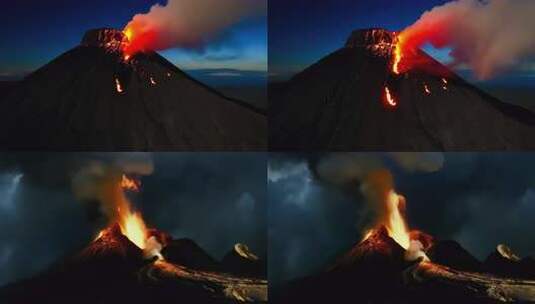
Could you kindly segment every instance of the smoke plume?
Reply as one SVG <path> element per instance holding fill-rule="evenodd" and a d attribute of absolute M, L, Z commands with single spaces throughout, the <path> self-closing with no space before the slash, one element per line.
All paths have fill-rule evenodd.
<path fill-rule="evenodd" d="M 452 66 L 467 65 L 479 79 L 488 79 L 515 66 L 535 56 L 535 19 L 533 15 L 535 8 L 535 1 L 529 0 L 458 0 L 444 4 L 424 13 L 415 23 L 404 30 L 401 34 L 402 42 L 405 48 L 416 48 L 428 43 L 437 48 L 451 48 Z"/>
<path fill-rule="evenodd" d="M 148 13 L 135 15 L 125 28 L 132 31 L 131 42 L 127 51 L 131 53 L 145 49 L 162 50 L 174 47 L 191 48 L 201 48 L 208 42 L 216 38 L 231 26 L 249 17 L 265 14 L 267 10 L 267 0 L 168 0 L 167 4 L 163 5 L 157 4 L 153 5 Z"/>
<path fill-rule="evenodd" d="M 88 162 L 80 167 L 73 176 L 71 182 L 73 192 L 76 198 L 87 206 L 91 210 L 90 214 L 97 218 L 104 214 L 109 221 L 117 220 L 117 209 L 120 208 L 124 210 L 129 207 L 129 203 L 121 188 L 120 183 L 123 174 L 139 175 L 150 175 L 153 171 L 153 166 L 152 159 L 148 158 L 140 158 L 138 159 L 121 159 L 113 162 L 93 161 Z"/>

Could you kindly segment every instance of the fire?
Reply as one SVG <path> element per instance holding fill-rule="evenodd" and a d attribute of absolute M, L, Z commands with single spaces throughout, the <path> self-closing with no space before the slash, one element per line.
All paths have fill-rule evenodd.
<path fill-rule="evenodd" d="M 393 58 L 392 71 L 397 75 L 401 74 L 400 69 L 400 63 L 403 57 L 402 54 L 402 48 L 403 42 L 401 33 L 396 36 L 396 42 L 393 48 Z"/>
<path fill-rule="evenodd" d="M 122 177 L 121 182 L 121 186 L 124 190 L 128 190 L 136 192 L 139 192 L 140 188 L 140 182 L 134 179 L 132 179 L 123 174 Z"/>
<path fill-rule="evenodd" d="M 427 84 L 424 84 L 424 90 L 427 95 L 430 95 L 431 93 L 431 92 Z"/>
<path fill-rule="evenodd" d="M 396 100 L 395 100 L 390 91 L 388 87 L 386 85 L 384 88 L 385 96 L 385 100 L 389 106 L 390 105 L 391 107 L 395 107 L 397 104 Z"/>
<path fill-rule="evenodd" d="M 387 220 L 385 224 L 387 231 L 388 229 L 389 236 L 393 238 L 396 242 L 404 248 L 408 249 L 410 245 L 410 237 L 408 227 L 404 217 L 401 213 L 400 208 L 400 202 L 404 202 L 404 198 L 400 195 L 397 194 L 394 190 L 390 190 L 387 199 Z"/>
<path fill-rule="evenodd" d="M 124 211 L 120 210 L 120 217 L 119 224 L 122 232 L 126 237 L 140 248 L 145 249 L 146 248 L 147 232 L 147 228 L 145 223 L 140 213 L 138 212 L 132 212 L 129 208 Z"/>
<path fill-rule="evenodd" d="M 132 28 L 128 27 L 123 31 L 123 32 L 126 37 L 130 43 L 131 40 L 132 42 L 133 32 Z"/>
<path fill-rule="evenodd" d="M 156 83 L 153 77 L 150 77 L 150 81 L 151 85 L 156 85 Z"/>
<path fill-rule="evenodd" d="M 115 78 L 116 89 L 118 93 L 122 93 L 124 92 L 120 82 L 118 78 Z"/>

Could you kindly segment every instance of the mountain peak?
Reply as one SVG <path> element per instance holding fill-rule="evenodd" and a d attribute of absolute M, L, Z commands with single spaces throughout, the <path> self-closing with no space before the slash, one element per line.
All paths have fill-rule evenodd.
<path fill-rule="evenodd" d="M 97 29 L 92 29 L 87 31 L 84 35 L 82 39 L 81 44 L 85 46 L 93 46 L 109 48 L 115 49 L 119 50 L 123 44 L 128 43 L 128 39 L 126 35 L 121 31 L 116 29 L 110 28 L 101 28 Z"/>
<path fill-rule="evenodd" d="M 383 44 L 387 44 L 391 45 L 395 40 L 395 33 L 381 28 L 371 28 L 367 29 L 362 29 L 354 30 L 350 35 L 346 42 L 345 47 L 351 48 L 358 47 L 364 47 L 374 45 Z"/>

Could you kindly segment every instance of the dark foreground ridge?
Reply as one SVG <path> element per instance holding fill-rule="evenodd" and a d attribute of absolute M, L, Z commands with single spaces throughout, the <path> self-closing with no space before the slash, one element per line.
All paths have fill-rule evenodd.
<path fill-rule="evenodd" d="M 448 151 L 487 150 L 512 150 L 535 149 L 535 115 L 526 109 L 500 101 L 468 83 L 421 50 L 414 55 L 414 68 L 398 76 L 392 72 L 392 56 L 395 38 L 395 34 L 383 29 L 356 30 L 351 34 L 344 47 L 327 56 L 298 74 L 285 84 L 274 86 L 270 93 L 270 150 L 331 150 L 425 151 L 444 150 Z M 390 107 L 385 101 L 385 87 L 388 87 L 397 104 Z"/>
<path fill-rule="evenodd" d="M 0 145 L 6 149 L 77 150 L 121 151 L 126 150 L 144 151 L 173 150 L 264 150 L 267 143 L 267 121 L 264 113 L 243 102 L 228 98 L 192 78 L 157 53 L 150 51 L 138 53 L 130 58 L 123 54 L 121 46 L 129 41 L 122 32 L 112 29 L 99 29 L 86 32 L 80 45 L 60 56 L 27 77 L 0 101 Z"/>

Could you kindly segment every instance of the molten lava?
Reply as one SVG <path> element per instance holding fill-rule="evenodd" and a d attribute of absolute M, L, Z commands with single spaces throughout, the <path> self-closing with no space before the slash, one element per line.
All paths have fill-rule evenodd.
<path fill-rule="evenodd" d="M 118 93 L 122 93 L 124 92 L 120 82 L 118 78 L 115 78 L 116 90 Z"/>
<path fill-rule="evenodd" d="M 445 78 L 442 78 L 443 86 L 443 90 L 447 90 L 447 86 L 448 82 Z"/>
<path fill-rule="evenodd" d="M 128 207 L 128 210 L 120 210 L 119 224 L 121 228 L 121 232 L 131 241 L 137 246 L 142 249 L 146 249 L 146 241 L 148 236 L 147 232 L 147 228 L 145 223 L 140 213 L 138 212 L 132 212 Z"/>
<path fill-rule="evenodd" d="M 427 84 L 424 84 L 424 90 L 427 95 L 430 95 L 431 93 L 431 92 Z"/>
<path fill-rule="evenodd" d="M 402 36 L 401 34 L 397 34 L 395 40 L 395 44 L 393 48 L 393 56 L 392 71 L 397 75 L 401 74 L 400 68 L 400 64 L 403 57 L 402 50 L 403 43 Z"/>
<path fill-rule="evenodd" d="M 400 245 L 404 248 L 408 249 L 410 245 L 410 237 L 408 227 L 406 222 L 400 210 L 405 200 L 403 196 L 397 194 L 394 190 L 390 190 L 387 199 L 386 208 L 387 206 L 387 221 L 384 223 L 390 236 Z"/>
<path fill-rule="evenodd" d="M 139 192 L 141 184 L 140 181 L 130 178 L 123 174 L 122 176 L 121 183 L 121 187 L 125 190 L 133 191 L 135 192 Z"/>
<path fill-rule="evenodd" d="M 384 97 L 387 104 L 388 105 L 392 107 L 395 107 L 397 104 L 396 100 L 395 100 L 390 91 L 388 87 L 386 85 L 384 88 L 384 95 L 385 93 Z"/>

